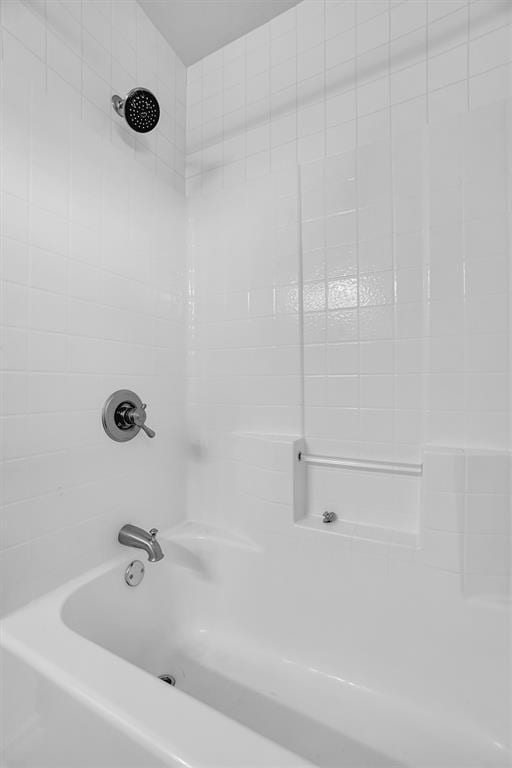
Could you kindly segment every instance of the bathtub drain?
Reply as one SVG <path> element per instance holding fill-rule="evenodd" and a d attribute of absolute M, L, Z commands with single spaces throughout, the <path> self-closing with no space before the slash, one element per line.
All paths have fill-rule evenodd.
<path fill-rule="evenodd" d="M 168 674 L 163 674 L 158 676 L 159 679 L 168 684 L 172 686 L 175 686 L 176 682 L 175 678 L 172 676 Z"/>

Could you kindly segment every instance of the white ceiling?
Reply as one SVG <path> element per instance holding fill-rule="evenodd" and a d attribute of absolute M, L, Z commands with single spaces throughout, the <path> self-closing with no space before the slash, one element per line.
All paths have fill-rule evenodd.
<path fill-rule="evenodd" d="M 169 42 L 184 64 L 189 65 L 254 29 L 298 3 L 301 0 L 139 0 L 140 4 L 151 20 Z"/>

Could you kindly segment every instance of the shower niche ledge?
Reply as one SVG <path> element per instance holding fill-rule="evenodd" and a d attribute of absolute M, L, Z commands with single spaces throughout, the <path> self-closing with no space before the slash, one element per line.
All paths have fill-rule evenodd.
<path fill-rule="evenodd" d="M 415 550 L 420 548 L 421 540 L 420 533 L 415 531 L 400 530 L 395 528 L 355 522 L 338 518 L 334 524 L 326 525 L 318 515 L 309 514 L 295 521 L 297 526 L 310 530 L 351 539 L 368 543 L 368 545 L 385 545 L 390 547 L 411 549 Z"/>
<path fill-rule="evenodd" d="M 279 532 L 292 525 L 316 535 L 329 535 L 341 538 L 364 553 L 388 552 L 407 558 L 414 557 L 414 551 L 420 549 L 430 558 L 429 551 L 435 549 L 433 560 L 447 570 L 461 572 L 461 536 L 467 534 L 464 544 L 473 560 L 500 537 L 509 536 L 509 520 L 506 514 L 508 495 L 510 491 L 511 461 L 509 452 L 430 445 L 423 445 L 419 461 L 409 473 L 390 473 L 324 465 L 303 461 L 304 454 L 340 457 L 348 455 L 343 446 L 318 444 L 295 434 L 277 434 L 238 431 L 231 433 L 228 454 L 230 477 L 235 488 L 233 513 L 238 525 L 244 518 L 251 535 L 260 531 Z M 336 513 L 334 522 L 325 523 L 322 518 L 325 511 Z M 464 504 L 469 505 L 468 532 L 464 527 Z"/>
<path fill-rule="evenodd" d="M 238 510 L 244 509 L 249 498 L 253 509 L 276 510 L 269 518 L 262 513 L 261 524 L 276 528 L 289 524 L 316 532 L 360 540 L 363 546 L 371 547 L 373 543 L 390 547 L 416 549 L 420 544 L 421 474 L 406 474 L 394 475 L 328 466 L 319 466 L 303 461 L 304 454 L 321 453 L 317 446 L 294 434 L 272 434 L 249 432 L 234 432 L 231 436 L 231 468 L 238 494 Z M 336 521 L 328 523 L 323 522 L 323 514 L 327 511 L 335 513 Z M 334 456 L 337 452 L 330 450 L 329 455 Z"/>
<path fill-rule="evenodd" d="M 332 534 L 372 543 L 403 548 L 418 549 L 420 542 L 420 521 L 422 478 L 422 464 L 371 460 L 366 461 L 358 457 L 353 459 L 344 447 L 310 444 L 303 439 L 301 450 L 295 457 L 295 491 L 294 517 L 297 525 L 320 532 Z M 326 522 L 326 512 L 335 518 L 333 522 Z"/>

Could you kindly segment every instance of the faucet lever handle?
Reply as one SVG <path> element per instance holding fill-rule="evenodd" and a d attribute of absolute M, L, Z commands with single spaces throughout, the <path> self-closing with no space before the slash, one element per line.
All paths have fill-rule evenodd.
<path fill-rule="evenodd" d="M 153 540 L 155 540 L 158 533 L 158 529 L 154 528 L 153 528 L 149 530 L 149 534 L 150 534 Z"/>
<path fill-rule="evenodd" d="M 145 414 L 146 405 L 147 404 L 143 403 L 140 410 L 139 408 L 134 408 L 131 415 L 132 421 L 135 425 L 142 429 L 149 438 L 154 438 L 156 434 L 155 431 L 150 428 L 145 424 L 146 418 L 146 412 Z"/>

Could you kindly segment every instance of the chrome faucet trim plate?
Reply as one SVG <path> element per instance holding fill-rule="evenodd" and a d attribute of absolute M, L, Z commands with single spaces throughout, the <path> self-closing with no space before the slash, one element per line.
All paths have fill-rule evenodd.
<path fill-rule="evenodd" d="M 124 578 L 127 585 L 131 587 L 135 587 L 140 584 L 144 576 L 145 570 L 143 563 L 139 560 L 133 560 L 127 567 L 125 571 Z"/>
<path fill-rule="evenodd" d="M 125 442 L 131 440 L 142 429 L 148 437 L 153 438 L 156 433 L 146 425 L 146 406 L 135 392 L 128 390 L 119 390 L 111 394 L 104 405 L 102 413 L 102 421 L 104 429 L 108 436 L 118 442 Z"/>

